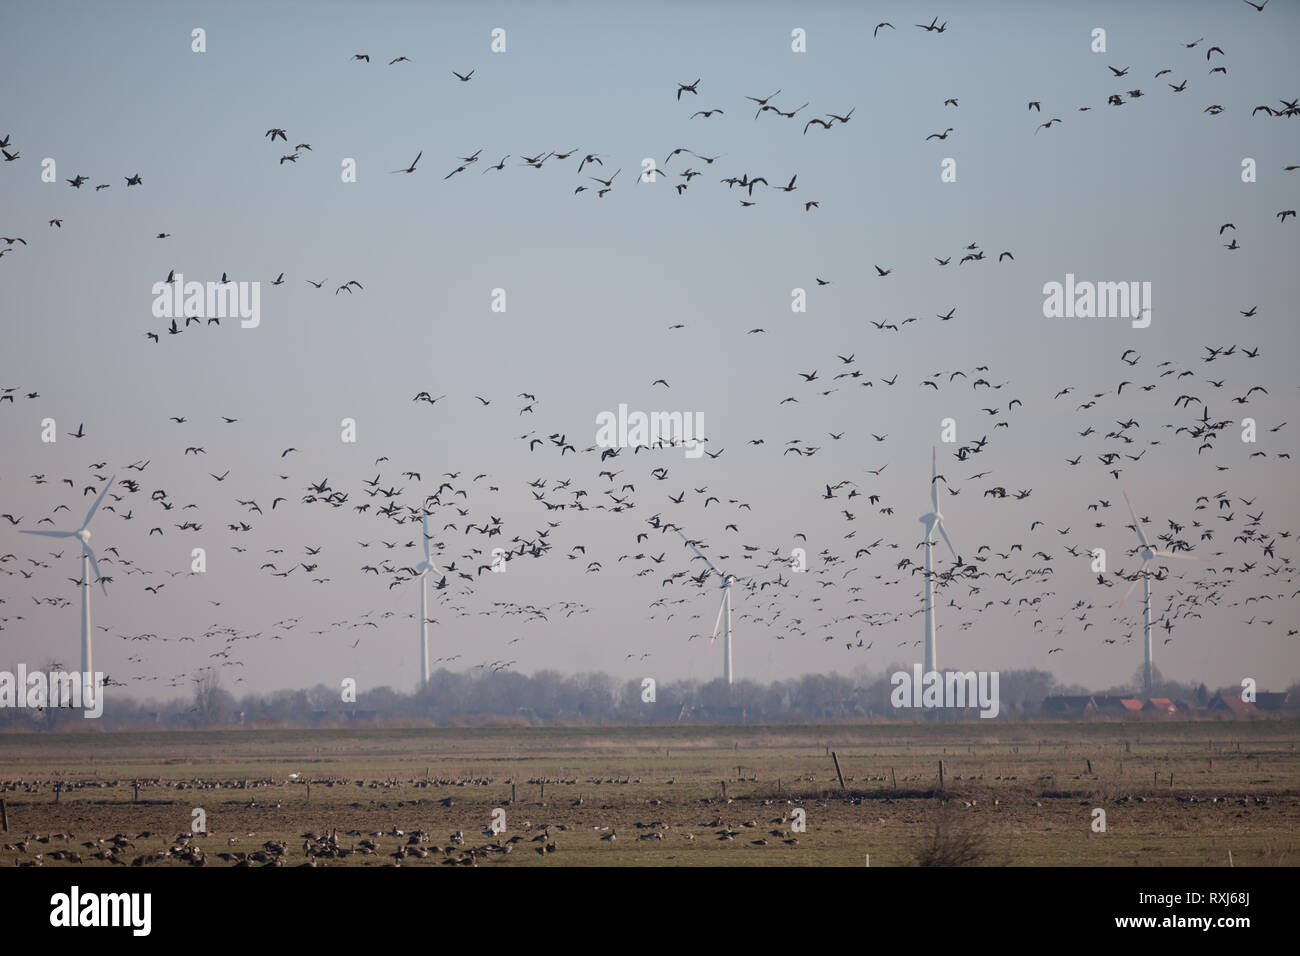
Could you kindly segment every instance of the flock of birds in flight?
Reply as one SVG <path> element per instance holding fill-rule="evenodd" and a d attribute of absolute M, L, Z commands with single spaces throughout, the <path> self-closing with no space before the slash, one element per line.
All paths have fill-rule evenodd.
<path fill-rule="evenodd" d="M 310 628 L 299 615 L 253 631 L 216 622 L 187 634 L 130 633 L 100 624 L 97 629 L 127 642 L 201 642 L 213 667 L 246 667 L 236 652 L 242 642 L 284 640 L 300 627 L 316 640 L 337 635 L 353 649 L 392 619 L 406 621 L 425 519 L 444 575 L 433 582 L 437 625 L 481 617 L 473 632 L 536 631 L 593 611 L 586 603 L 564 600 L 541 605 L 486 599 L 495 562 L 564 561 L 587 575 L 618 573 L 646 579 L 659 593 L 647 604 L 647 619 L 690 640 L 708 639 L 699 593 L 710 582 L 674 533 L 693 534 L 712 520 L 717 538 L 691 538 L 717 563 L 746 568 L 736 628 L 754 647 L 756 635 L 842 644 L 850 654 L 875 647 L 874 628 L 908 636 L 893 647 L 916 649 L 920 564 L 912 498 L 894 499 L 881 488 L 890 434 L 808 434 L 779 443 L 779 458 L 812 459 L 830 443 L 856 438 L 873 458 L 861 472 L 821 477 L 794 497 L 840 536 L 809 557 L 806 576 L 791 567 L 790 549 L 819 535 L 798 529 L 789 540 L 751 538 L 741 529 L 754 509 L 735 488 L 744 484 L 744 470 L 728 473 L 725 448 L 706 448 L 706 462 L 723 460 L 710 474 L 683 471 L 673 439 L 659 435 L 647 448 L 602 448 L 577 439 L 558 421 L 514 436 L 538 476 L 526 480 L 467 469 L 425 474 L 418 463 L 374 459 L 372 476 L 307 475 L 295 469 L 291 445 L 256 469 L 198 463 L 240 447 L 240 419 L 181 409 L 159 417 L 163 430 L 154 456 L 121 463 L 89 462 L 86 474 L 28 476 L 53 505 L 46 514 L 0 514 L 14 530 L 56 526 L 69 498 L 98 494 L 116 467 L 129 472 L 111 487 L 103 512 L 147 527 L 134 543 L 104 547 L 105 581 L 136 591 L 134 602 L 156 598 L 188 571 L 168 570 L 144 558 L 143 542 L 188 535 L 208 543 L 219 533 L 254 575 L 341 588 L 372 577 L 396 593 L 391 606 Z M 855 351 L 828 351 L 824 365 L 793 372 L 777 407 L 828 398 L 846 386 L 900 391 L 892 406 L 910 402 L 904 388 L 952 392 L 988 425 L 986 433 L 944 451 L 950 459 L 934 479 L 951 499 L 965 493 L 1005 512 L 1006 542 L 981 545 L 935 575 L 944 633 L 975 628 L 984 612 L 1007 608 L 1048 656 L 1088 639 L 1105 646 L 1141 639 L 1140 607 L 1117 610 L 1108 591 L 1137 579 L 1130 532 L 1115 523 L 1126 550 L 1088 596 L 1066 599 L 1057 590 L 1068 563 L 1089 563 L 1123 480 L 1153 451 L 1184 443 L 1219 474 L 1233 468 L 1221 443 L 1237 422 L 1210 407 L 1243 406 L 1271 392 L 1248 373 L 1262 346 L 1235 342 L 1204 346 L 1199 363 L 1123 350 L 1104 384 L 1063 384 L 1050 399 L 1022 393 L 989 364 L 888 376 L 863 369 Z M 1292 532 L 1269 522 L 1255 500 L 1226 487 L 1193 496 L 1191 519 L 1142 518 L 1165 550 L 1210 556 L 1195 578 L 1161 588 L 1164 604 L 1151 610 L 1167 645 L 1181 621 L 1201 618 L 1208 608 L 1256 608 L 1239 625 L 1294 639 L 1285 604 L 1300 595 L 1289 549 Z M 1061 403 L 1078 424 L 1076 450 L 1060 467 L 1094 469 L 1099 495 L 1069 521 L 1056 508 L 1035 517 L 1032 488 L 1020 488 L 995 460 L 1001 436 L 1014 430 L 1027 402 Z M 69 552 L 0 553 L 0 572 L 37 590 L 28 597 L 39 608 L 67 608 Z M 356 530 L 351 552 L 310 542 L 289 546 L 273 538 L 280 510 L 306 509 Z M 612 194 L 623 167 L 608 173 L 605 154 L 574 147 L 519 156 L 519 165 L 538 169 L 577 158 L 575 193 Z M 751 121 L 786 119 L 822 136 L 851 121 L 856 108 L 804 118 L 809 103 L 782 109 L 780 88 L 765 96 L 746 96 L 756 107 Z M 676 146 L 654 172 L 667 178 L 673 161 L 678 196 L 723 157 Z M 753 207 L 756 187 L 789 195 L 799 190 L 798 173 L 769 179 L 742 166 L 719 180 Z M 616 514 L 625 549 L 605 554 L 583 540 L 584 512 Z M 147 472 L 164 455 L 170 475 L 220 488 L 220 504 L 200 506 L 189 488 L 173 495 Z M 939 265 L 991 262 L 1013 268 L 1012 250 L 990 254 L 975 241 L 932 258 Z M 1270 425 L 1247 461 L 1292 457 L 1279 443 L 1287 422 Z M 32 625 L 11 588 L 0 601 L 0 631 Z M 183 686 L 193 673 L 153 674 L 139 651 L 129 680 Z M 1169 399 L 1163 420 L 1136 417 L 1131 397 L 1152 392 Z M 474 667 L 493 673 L 514 666 L 515 635 Z M 538 415 L 539 387 L 517 393 L 507 421 Z M 41 398 L 39 391 L 0 384 L 0 409 Z M 512 492 L 537 512 L 534 520 L 507 520 L 502 505 Z M 444 181 L 468 172 L 483 160 L 483 147 L 456 159 Z M 715 124 L 736 107 L 711 105 L 683 117 Z M 1212 83 L 1228 74 L 1222 47 L 1206 49 Z M 870 320 L 877 331 L 898 333 L 924 317 Z M 1252 111 L 1274 118 L 1300 115 L 1296 99 Z M 204 320 L 192 317 L 146 334 L 153 343 Z M 701 97 L 702 76 L 672 92 L 676 104 Z M 1148 95 L 1136 88 L 1108 95 L 1107 106 L 1122 107 Z M 450 397 L 421 390 L 409 401 L 433 408 Z M 423 173 L 422 149 L 393 176 Z M 313 147 L 300 141 L 278 163 L 294 164 Z M 905 592 L 900 608 L 880 609 L 890 588 Z M 6 135 L 0 142 L 6 164 L 22 156 Z M 931 36 L 949 32 L 937 18 L 916 26 Z M 361 281 L 348 278 L 333 295 L 363 293 Z M 464 396 L 486 415 L 498 397 Z M 510 154 L 482 167 L 480 175 L 505 171 Z M 289 144 L 288 129 L 272 126 L 264 138 Z M 28 242 L 3 236 L 0 258 Z M 926 321 L 951 322 L 959 312 L 954 305 Z M 111 543 L 121 527 L 98 527 L 96 536 Z M 385 630 L 385 640 L 406 641 L 409 628 Z M 622 660 L 640 663 L 653 655 L 639 647 Z M 957 133 L 949 126 L 924 138 L 943 142 Z M 67 437 L 80 442 L 92 436 L 82 422 Z M 746 442 L 755 452 L 774 438 L 757 434 Z M 1174 96 L 1188 91 L 1187 78 L 1167 83 Z M 92 180 L 80 173 L 65 182 L 78 191 Z M 875 280 L 891 277 L 895 268 L 873 264 Z M 1113 80 L 1128 76 L 1130 67 L 1107 66 Z M 139 173 L 123 177 L 127 188 L 145 185 Z M 61 211 L 47 223 L 60 229 L 70 214 Z M 1239 313 L 1247 321 L 1261 317 L 1253 304 Z M 1033 133 L 1064 124 L 1054 115 Z M 475 78 L 471 70 L 452 74 L 462 84 Z M 1225 108 L 1213 102 L 1203 112 L 1218 116 Z M 938 108 L 959 110 L 955 95 Z M 329 280 L 303 279 L 318 291 Z M 650 386 L 671 388 L 666 374 Z M 872 35 L 897 28 L 882 21 Z M 807 213 L 821 204 L 800 199 Z M 415 62 L 399 55 L 388 66 Z M 268 285 L 285 285 L 283 271 Z"/>

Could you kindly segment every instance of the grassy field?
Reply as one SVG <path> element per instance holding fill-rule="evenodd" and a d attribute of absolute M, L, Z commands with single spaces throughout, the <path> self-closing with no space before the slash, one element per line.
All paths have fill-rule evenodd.
<path fill-rule="evenodd" d="M 1300 720 L 1239 722 L 961 724 L 941 723 L 806 726 L 268 730 L 0 735 L 0 793 L 9 814 L 0 866 L 142 865 L 389 865 L 415 835 L 400 865 L 615 865 L 864 866 L 915 865 L 924 851 L 971 864 L 1113 866 L 1214 865 L 1293 865 L 1300 863 Z M 495 809 L 504 811 L 505 832 L 489 833 Z M 194 810 L 202 809 L 207 833 L 193 834 Z M 1094 807 L 1105 810 L 1105 832 L 1094 832 Z M 831 753 L 844 773 L 841 788 Z"/>

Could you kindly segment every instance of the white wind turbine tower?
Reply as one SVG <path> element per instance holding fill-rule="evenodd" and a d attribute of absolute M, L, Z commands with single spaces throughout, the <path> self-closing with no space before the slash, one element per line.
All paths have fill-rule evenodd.
<path fill-rule="evenodd" d="M 918 519 L 925 525 L 925 575 L 924 592 L 925 614 L 925 661 L 924 670 L 927 674 L 937 669 L 937 656 L 933 602 L 933 580 L 932 557 L 933 533 L 936 527 L 948 546 L 955 560 L 960 561 L 945 530 L 938 503 L 936 477 L 937 473 L 937 453 L 932 448 L 932 476 L 930 488 L 933 511 Z"/>
<path fill-rule="evenodd" d="M 734 575 L 724 573 L 718 570 L 678 528 L 678 532 L 684 541 L 707 566 L 710 572 L 717 576 L 722 582 L 721 586 L 723 595 L 710 644 L 717 638 L 719 627 L 722 626 L 725 613 L 725 628 L 723 632 L 724 646 L 724 679 L 729 688 L 733 682 L 732 657 L 732 617 L 731 590 L 732 584 L 738 580 Z"/>
<path fill-rule="evenodd" d="M 446 579 L 445 574 L 431 559 L 429 539 L 427 531 L 427 514 L 422 516 L 422 535 L 424 559 L 415 569 L 419 578 L 421 590 L 420 631 L 421 688 L 427 685 L 429 674 L 427 595 L 427 577 L 432 571 L 442 575 L 442 580 L 437 587 L 445 587 Z"/>
<path fill-rule="evenodd" d="M 75 531 L 42 531 L 28 530 L 21 533 L 56 538 L 78 538 L 82 549 L 82 568 L 81 581 L 82 603 L 81 626 L 81 673 L 83 706 L 90 708 L 94 706 L 95 684 L 93 674 L 91 636 L 92 632 L 90 609 L 90 584 L 89 575 L 91 567 L 106 596 L 106 587 L 94 553 L 88 543 L 92 535 L 87 527 L 115 480 L 115 473 L 105 485 L 93 503 L 80 527 Z"/>
<path fill-rule="evenodd" d="M 1161 551 L 1153 549 L 1148 542 L 1126 492 L 1124 496 L 1133 521 L 1133 526 L 1141 542 L 1140 554 L 1143 560 L 1142 566 L 1139 570 L 1144 589 L 1144 694 L 1149 696 L 1152 688 L 1152 671 L 1153 661 L 1150 606 L 1150 573 L 1147 568 L 1155 557 L 1173 558 L 1203 562 L 1207 559 L 1177 553 L 1167 550 Z M 1130 587 L 1117 607 L 1122 607 L 1138 583 L 1136 577 Z"/>

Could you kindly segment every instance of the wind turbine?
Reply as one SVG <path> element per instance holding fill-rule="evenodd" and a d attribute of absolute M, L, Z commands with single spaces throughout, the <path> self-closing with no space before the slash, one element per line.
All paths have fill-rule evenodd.
<path fill-rule="evenodd" d="M 422 518 L 422 535 L 424 559 L 415 569 L 420 580 L 421 594 L 420 629 L 421 688 L 427 685 L 429 674 L 427 599 L 427 576 L 433 571 L 443 576 L 437 587 L 441 588 L 446 584 L 445 574 L 431 559 L 426 513 Z"/>
<path fill-rule="evenodd" d="M 932 476 L 930 488 L 933 511 L 918 519 L 925 525 L 925 578 L 924 591 L 925 613 L 925 674 L 937 670 L 937 657 L 933 603 L 933 584 L 932 561 L 933 532 L 937 527 L 954 558 L 960 562 L 943 525 L 943 518 L 939 508 L 936 479 L 937 473 L 937 453 L 932 448 Z"/>
<path fill-rule="evenodd" d="M 1133 521 L 1133 526 L 1141 542 L 1140 553 L 1144 562 L 1139 570 L 1144 589 L 1144 694 L 1149 696 L 1152 688 L 1152 670 L 1153 662 L 1150 608 L 1150 574 L 1147 568 L 1155 556 L 1205 562 L 1206 559 L 1177 553 L 1170 551 L 1158 551 L 1151 547 L 1144 534 L 1140 523 L 1126 493 L 1124 497 Z M 1117 607 L 1122 607 L 1138 583 L 1136 577 L 1130 587 Z"/>
<path fill-rule="evenodd" d="M 95 686 L 92 668 L 92 658 L 89 571 L 93 568 L 96 578 L 106 596 L 106 585 L 102 576 L 94 553 L 88 543 L 92 535 L 87 527 L 115 480 L 115 473 L 105 485 L 93 503 L 80 527 L 75 531 L 44 531 L 28 530 L 21 533 L 56 538 L 78 538 L 82 549 L 82 568 L 81 581 L 82 603 L 81 626 L 81 662 L 82 702 L 84 707 L 93 709 Z"/>
<path fill-rule="evenodd" d="M 732 657 L 732 619 L 731 588 L 733 583 L 738 580 L 734 575 L 724 573 L 718 570 L 678 528 L 679 534 L 683 540 L 707 566 L 709 571 L 721 579 L 723 595 L 710 644 L 710 650 L 718 635 L 719 626 L 722 627 L 725 613 L 725 628 L 723 632 L 724 646 L 724 679 L 729 688 L 733 682 Z"/>

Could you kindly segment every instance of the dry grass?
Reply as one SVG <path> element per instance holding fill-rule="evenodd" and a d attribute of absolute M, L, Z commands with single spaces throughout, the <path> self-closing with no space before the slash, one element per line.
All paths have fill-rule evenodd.
<path fill-rule="evenodd" d="M 118 832 L 131 838 L 130 859 L 160 853 L 190 831 L 192 809 L 205 809 L 208 834 L 194 838 L 212 865 L 224 865 L 218 854 L 286 841 L 285 866 L 303 863 L 302 833 L 335 830 L 350 849 L 374 832 L 423 830 L 441 851 L 402 866 L 436 865 L 496 839 L 484 831 L 497 807 L 507 810 L 507 838 L 521 836 L 512 853 L 482 856 L 478 865 L 863 866 L 934 865 L 1225 866 L 1231 850 L 1235 866 L 1300 866 L 1294 835 L 1300 831 L 1300 721 L 1285 722 L 1177 723 L 1131 727 L 1104 724 L 840 725 L 797 727 L 466 728 L 269 730 L 0 735 L 0 794 L 7 802 L 11 830 L 0 838 L 0 866 L 31 864 L 40 853 L 46 866 L 110 865 L 90 855 Z M 392 864 L 399 840 L 378 836 L 379 851 L 320 861 L 331 866 Z M 531 839 L 548 829 L 559 850 L 539 856 Z M 1106 809 L 1107 832 L 1091 832 L 1092 809 Z M 80 865 L 49 857 L 59 848 L 81 853 Z M 829 753 L 836 751 L 846 782 L 841 790 Z M 794 831 L 795 808 L 806 812 L 807 831 Z M 459 829 L 467 842 L 448 853 L 447 840 Z M 186 865 L 172 857 L 151 865 Z"/>

